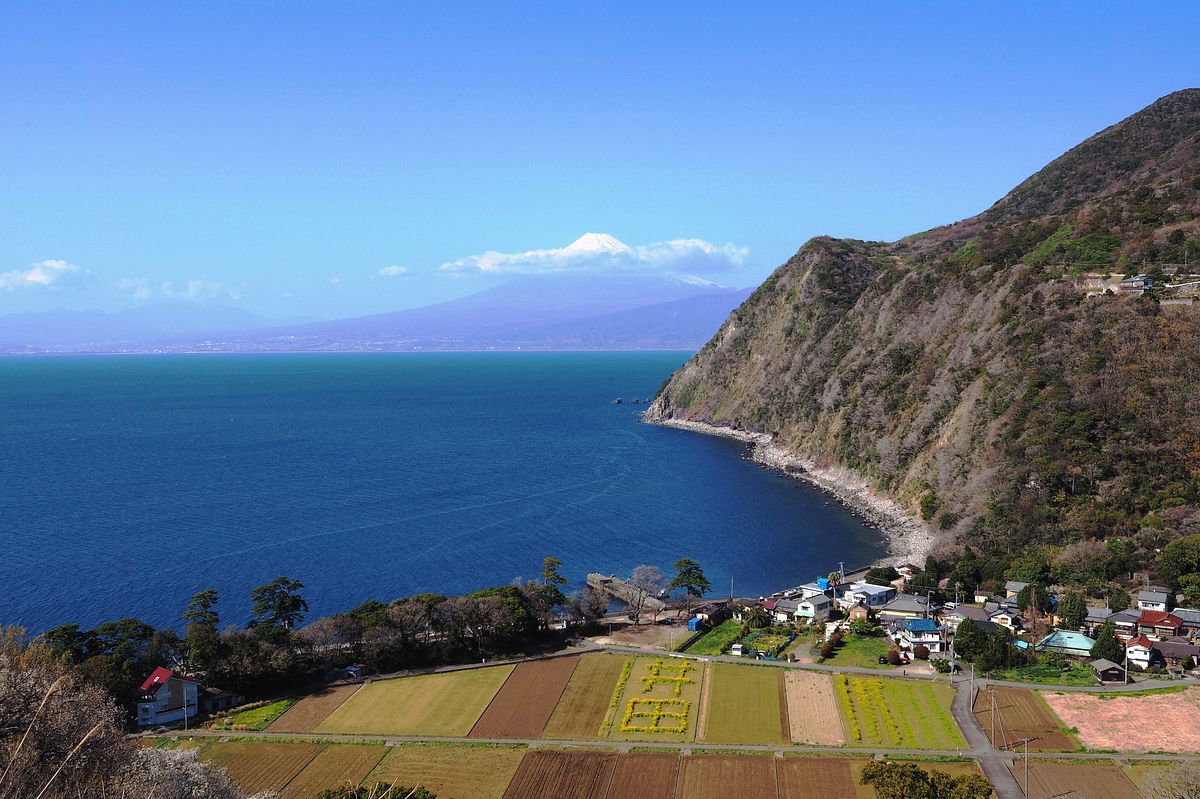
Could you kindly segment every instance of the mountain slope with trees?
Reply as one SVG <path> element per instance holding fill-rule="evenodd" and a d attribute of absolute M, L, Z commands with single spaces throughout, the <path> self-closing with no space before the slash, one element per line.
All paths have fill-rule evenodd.
<path fill-rule="evenodd" d="M 1084 273 L 1150 272 L 1200 257 L 1200 89 L 1175 92 L 1071 149 L 978 216 L 889 243 L 815 237 L 779 268 L 729 317 L 714 338 L 664 384 L 647 414 L 648 421 L 692 421 L 773 435 L 776 442 L 807 459 L 854 470 L 940 530 L 945 544 L 968 541 L 987 552 L 1018 554 L 1031 545 L 1075 545 L 1079 557 L 1103 557 L 1109 569 L 1129 572 L 1172 538 L 1200 529 L 1200 430 L 1195 387 L 1200 377 L 1200 308 L 1162 305 L 1152 294 L 1086 297 L 1074 278 Z M 1087 552 L 1097 539 L 1109 539 L 1103 553 Z"/>

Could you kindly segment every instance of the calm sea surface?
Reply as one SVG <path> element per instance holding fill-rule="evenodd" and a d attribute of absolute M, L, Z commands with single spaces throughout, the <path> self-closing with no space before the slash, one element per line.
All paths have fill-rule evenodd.
<path fill-rule="evenodd" d="M 0 623 L 18 623 L 36 632 L 67 621 L 88 625 L 132 615 L 159 626 L 176 625 L 189 595 L 210 586 L 220 590 L 223 622 L 248 621 L 250 588 L 284 574 L 304 581 L 312 617 L 347 609 L 368 598 L 387 600 L 422 591 L 459 592 L 537 575 L 544 555 L 557 555 L 576 586 L 590 570 L 624 574 L 642 562 L 666 567 L 681 555 L 701 561 L 716 589 L 757 595 L 808 580 L 843 560 L 858 565 L 883 553 L 878 536 L 814 489 L 747 462 L 734 442 L 639 423 L 639 406 L 611 404 L 613 397 L 649 397 L 687 353 L 474 354 L 39 358 L 0 360 Z"/>

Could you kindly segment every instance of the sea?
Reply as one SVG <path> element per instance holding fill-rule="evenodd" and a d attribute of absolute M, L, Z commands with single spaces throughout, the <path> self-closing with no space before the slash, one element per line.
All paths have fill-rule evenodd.
<path fill-rule="evenodd" d="M 89 628 L 107 620 L 134 616 L 159 627 L 176 627 L 190 595 L 208 587 L 219 591 L 222 625 L 250 620 L 250 589 L 282 575 L 302 581 L 310 619 L 352 608 L 367 599 L 387 601 L 422 592 L 457 593 L 539 576 L 543 557 L 558 556 L 573 587 L 583 586 L 587 572 L 627 575 L 640 563 L 668 569 L 681 556 L 700 561 L 717 595 L 761 595 L 878 558 L 885 552 L 881 536 L 819 490 L 749 461 L 739 442 L 642 423 L 643 403 L 690 354 L 685 352 L 561 353 L 481 353 L 33 357 L 0 359 L 0 624 L 22 625 L 33 633 L 71 622 Z"/>

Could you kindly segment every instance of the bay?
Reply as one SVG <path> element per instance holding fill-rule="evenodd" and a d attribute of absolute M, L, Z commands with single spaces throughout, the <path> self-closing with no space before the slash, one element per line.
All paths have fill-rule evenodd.
<path fill-rule="evenodd" d="M 282 574 L 302 580 L 312 619 L 375 598 L 386 601 L 424 591 L 455 593 L 537 576 L 544 556 L 557 555 L 574 587 L 592 570 L 626 575 L 639 563 L 667 567 L 682 555 L 701 561 L 718 594 L 758 595 L 806 581 L 837 566 L 867 563 L 885 552 L 880 536 L 818 490 L 745 460 L 739 443 L 641 423 L 633 397 L 650 397 L 689 352 L 629 353 L 464 353 L 17 358 L 0 360 L 0 623 L 20 624 L 35 632 L 73 621 L 87 627 L 125 615 L 176 628 L 189 595 L 210 586 L 220 591 L 223 623 L 246 623 L 250 614 L 249 590 Z"/>

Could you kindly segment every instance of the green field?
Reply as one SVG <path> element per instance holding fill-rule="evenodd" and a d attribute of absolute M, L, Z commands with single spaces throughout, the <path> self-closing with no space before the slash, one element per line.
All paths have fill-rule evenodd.
<path fill-rule="evenodd" d="M 729 645 L 735 642 L 741 637 L 742 629 L 742 624 L 733 620 L 726 620 L 708 632 L 696 641 L 685 650 L 688 654 L 697 655 L 713 656 L 722 654 Z"/>
<path fill-rule="evenodd" d="M 702 714 L 705 720 L 702 740 L 706 742 L 757 744 L 781 743 L 785 741 L 781 711 L 780 672 L 772 668 L 716 663 L 709 666 L 709 686 Z"/>
<path fill-rule="evenodd" d="M 689 659 L 669 657 L 639 657 L 634 659 L 629 675 L 616 702 L 609 712 L 611 724 L 608 738 L 620 741 L 644 741 L 681 742 L 694 740 L 701 698 L 701 687 L 704 676 L 704 663 Z"/>
<path fill-rule="evenodd" d="M 371 682 L 365 685 L 314 729 L 318 733 L 347 733 L 465 737 L 513 670 L 511 665 Z"/>
<path fill-rule="evenodd" d="M 869 745 L 914 748 L 952 749 L 965 748 L 965 742 L 949 712 L 954 690 L 947 684 L 867 677 L 839 675 L 834 680 L 840 708 L 847 723 L 849 745 Z"/>
<path fill-rule="evenodd" d="M 862 636 L 851 634 L 846 636 L 842 644 L 834 650 L 830 657 L 825 659 L 822 663 L 842 666 L 863 667 L 872 669 L 887 670 L 895 668 L 889 664 L 878 664 L 878 657 L 887 655 L 892 645 L 886 637 Z"/>
<path fill-rule="evenodd" d="M 298 701 L 293 698 L 287 698 L 270 703 L 261 707 L 232 714 L 216 720 L 212 725 L 212 729 L 223 730 L 260 731 L 264 729 L 274 721 L 294 704 Z"/>
<path fill-rule="evenodd" d="M 1069 670 L 1063 671 L 1056 664 L 1042 660 L 1032 664 L 1004 669 L 994 670 L 985 675 L 992 679 L 1005 681 L 1052 685 L 1093 686 L 1099 684 L 1094 672 L 1086 663 L 1071 662 Z"/>

